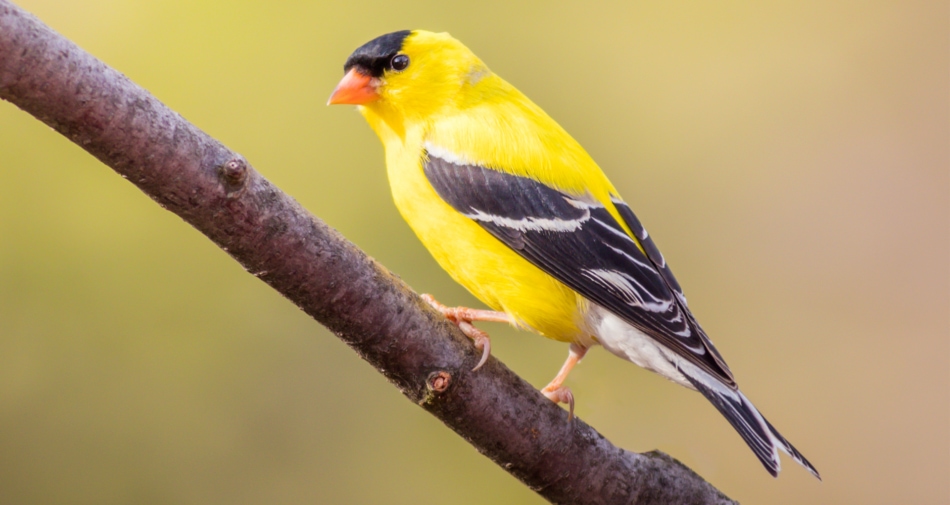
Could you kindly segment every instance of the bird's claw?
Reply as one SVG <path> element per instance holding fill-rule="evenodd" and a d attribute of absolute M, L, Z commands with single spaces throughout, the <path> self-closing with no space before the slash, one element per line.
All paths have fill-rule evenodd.
<path fill-rule="evenodd" d="M 487 333 L 475 327 L 470 322 L 462 320 L 456 323 L 466 336 L 467 336 L 473 340 L 475 348 L 482 350 L 482 354 L 481 358 L 472 371 L 475 371 L 482 367 L 487 361 L 490 355 L 490 339 Z"/>
<path fill-rule="evenodd" d="M 486 363 L 490 355 L 490 339 L 487 333 L 475 327 L 472 323 L 479 311 L 462 307 L 448 307 L 435 300 L 433 296 L 428 294 L 422 294 L 421 298 L 436 310 L 443 314 L 448 319 L 457 325 L 466 336 L 473 340 L 475 348 L 482 350 L 482 355 L 479 361 L 471 371 L 476 371 Z"/>
<path fill-rule="evenodd" d="M 454 311 L 448 307 L 444 305 L 439 302 L 431 295 L 426 293 L 419 296 L 422 298 L 423 302 L 424 301 L 436 310 L 441 313 L 447 318 L 455 322 Z"/>
<path fill-rule="evenodd" d="M 557 404 L 558 403 L 564 403 L 569 405 L 569 413 L 568 422 L 572 421 L 574 418 L 574 397 L 570 389 L 565 386 L 561 386 L 554 388 L 549 388 L 547 387 L 541 390 L 541 393 L 550 400 Z"/>

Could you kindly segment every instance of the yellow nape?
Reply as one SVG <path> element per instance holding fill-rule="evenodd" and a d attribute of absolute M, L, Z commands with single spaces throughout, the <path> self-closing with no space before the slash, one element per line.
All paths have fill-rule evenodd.
<path fill-rule="evenodd" d="M 576 140 L 538 106 L 513 86 L 492 72 L 471 50 L 448 34 L 416 30 L 405 40 L 402 51 L 413 61 L 406 71 L 388 73 L 381 78 L 380 100 L 361 106 L 360 111 L 386 146 L 392 136 L 394 142 L 406 143 L 407 130 L 414 127 L 424 130 L 423 139 L 458 155 L 467 161 L 501 171 L 538 180 L 556 189 L 578 196 L 589 195 L 604 204 L 620 224 L 624 223 L 610 201 L 610 195 L 620 195 L 596 163 Z"/>

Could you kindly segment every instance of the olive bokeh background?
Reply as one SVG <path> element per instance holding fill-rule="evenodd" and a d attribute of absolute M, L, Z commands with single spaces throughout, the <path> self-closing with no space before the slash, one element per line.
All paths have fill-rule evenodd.
<path fill-rule="evenodd" d="M 620 446 L 637 452 L 659 448 L 686 463 L 729 495 L 745 503 L 946 503 L 950 496 L 950 377 L 950 9 L 946 2 L 532 2 L 484 1 L 458 5 L 435 1 L 361 2 L 174 0 L 19 0 L 18 4 L 150 91 L 197 126 L 245 155 L 258 170 L 411 284 L 449 304 L 478 304 L 441 272 L 401 220 L 390 200 L 379 142 L 352 107 L 324 107 L 349 52 L 376 35 L 409 27 L 451 32 L 550 113 L 593 154 L 653 234 L 687 292 L 691 306 L 730 364 L 747 396 L 823 473 L 819 483 L 786 458 L 780 479 L 771 479 L 734 431 L 702 397 L 595 349 L 571 377 L 579 415 Z M 0 122 L 0 503 L 230 503 L 542 503 L 541 499 L 408 401 L 344 345 L 184 223 L 66 139 L 8 103 L 1 103 Z M 554 375 L 567 352 L 565 345 L 489 323 L 495 355 L 538 387 Z"/>

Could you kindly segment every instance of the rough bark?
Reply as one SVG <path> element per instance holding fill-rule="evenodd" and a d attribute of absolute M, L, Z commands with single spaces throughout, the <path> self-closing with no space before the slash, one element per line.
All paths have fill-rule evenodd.
<path fill-rule="evenodd" d="M 430 412 L 488 457 L 552 503 L 588 504 L 690 504 L 734 503 L 681 463 L 660 452 L 638 454 L 620 450 L 580 419 L 568 423 L 566 414 L 493 357 L 479 372 L 469 372 L 480 356 L 464 335 L 424 303 L 405 284 L 257 173 L 242 157 L 198 129 L 120 73 L 91 56 L 7 0 L 0 0 L 0 96 L 41 120 L 125 177 L 161 205 L 201 231 L 241 264 L 332 331 L 384 375 L 412 401 Z"/>

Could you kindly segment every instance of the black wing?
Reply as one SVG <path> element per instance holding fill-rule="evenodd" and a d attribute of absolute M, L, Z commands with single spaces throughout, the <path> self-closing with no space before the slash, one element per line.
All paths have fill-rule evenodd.
<path fill-rule="evenodd" d="M 428 154 L 423 161 L 425 175 L 441 198 L 459 212 L 474 220 L 490 233 L 523 257 L 591 301 L 605 308 L 734 389 L 735 382 L 727 366 L 688 310 L 679 286 L 656 247 L 630 209 L 618 199 L 613 202 L 629 228 L 636 234 L 645 254 L 602 204 L 593 199 L 568 195 L 533 180 L 474 165 L 457 164 Z"/>

